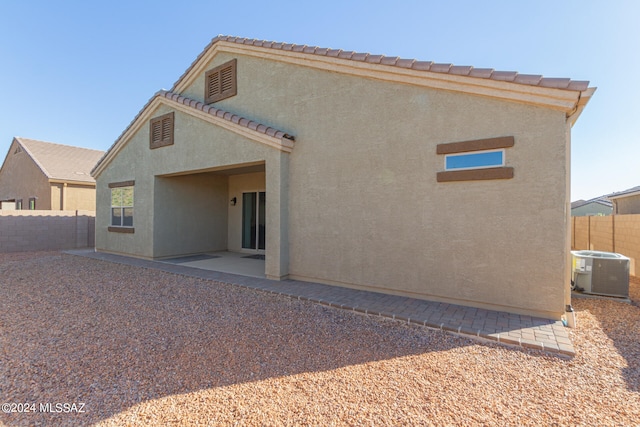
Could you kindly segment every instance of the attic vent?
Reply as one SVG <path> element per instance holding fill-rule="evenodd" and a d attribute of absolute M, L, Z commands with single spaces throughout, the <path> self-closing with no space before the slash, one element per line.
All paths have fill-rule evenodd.
<path fill-rule="evenodd" d="M 150 148 L 152 149 L 174 144 L 174 113 L 173 112 L 154 118 L 150 120 Z"/>
<path fill-rule="evenodd" d="M 20 146 L 16 146 L 16 148 L 14 152 L 14 154 L 18 154 L 18 153 L 22 152 L 22 150 Z"/>
<path fill-rule="evenodd" d="M 212 103 L 237 95 L 237 75 L 236 71 L 237 67 L 237 60 L 234 59 L 230 61 L 214 68 L 205 73 L 205 103 Z"/>

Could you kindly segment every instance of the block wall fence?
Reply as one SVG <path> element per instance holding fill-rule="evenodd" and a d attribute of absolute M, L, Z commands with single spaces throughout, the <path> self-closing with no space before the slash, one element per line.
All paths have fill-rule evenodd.
<path fill-rule="evenodd" d="M 571 222 L 572 239 L 571 244 L 573 250 L 593 250 L 619 253 L 630 258 L 630 272 L 632 276 L 640 277 L 640 214 L 627 215 L 595 216 L 572 217 Z"/>
<path fill-rule="evenodd" d="M 18 211 L 0 210 L 0 252 L 10 252 L 69 249 L 95 246 L 95 211 L 66 211 L 30 210 Z"/>

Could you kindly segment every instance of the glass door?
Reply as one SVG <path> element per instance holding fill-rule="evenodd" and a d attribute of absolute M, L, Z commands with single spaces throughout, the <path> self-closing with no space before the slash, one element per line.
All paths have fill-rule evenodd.
<path fill-rule="evenodd" d="M 243 193 L 242 206 L 242 249 L 265 250 L 265 231 L 266 223 L 265 219 L 266 209 L 266 192 L 249 192 Z"/>

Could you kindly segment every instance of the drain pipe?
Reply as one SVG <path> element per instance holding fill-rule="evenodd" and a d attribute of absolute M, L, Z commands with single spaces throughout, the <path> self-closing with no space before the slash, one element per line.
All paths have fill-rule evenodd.
<path fill-rule="evenodd" d="M 564 325 L 570 328 L 575 328 L 576 326 L 576 315 L 574 310 L 573 309 L 571 304 L 567 304 L 565 309 L 565 313 L 563 321 Z"/>

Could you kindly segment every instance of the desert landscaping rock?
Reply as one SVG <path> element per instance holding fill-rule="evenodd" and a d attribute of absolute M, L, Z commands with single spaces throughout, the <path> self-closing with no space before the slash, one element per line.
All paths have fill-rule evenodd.
<path fill-rule="evenodd" d="M 53 252 L 0 254 L 0 403 L 35 404 L 36 413 L 0 413 L 0 426 L 60 425 L 395 425 L 637 425 L 640 419 L 640 306 L 640 283 L 631 284 L 632 304 L 598 299 L 573 299 L 579 326 L 570 332 L 577 354 L 574 358 L 471 340 L 427 328 L 208 281 Z M 48 410 L 57 404 L 83 404 L 82 413 Z"/>

